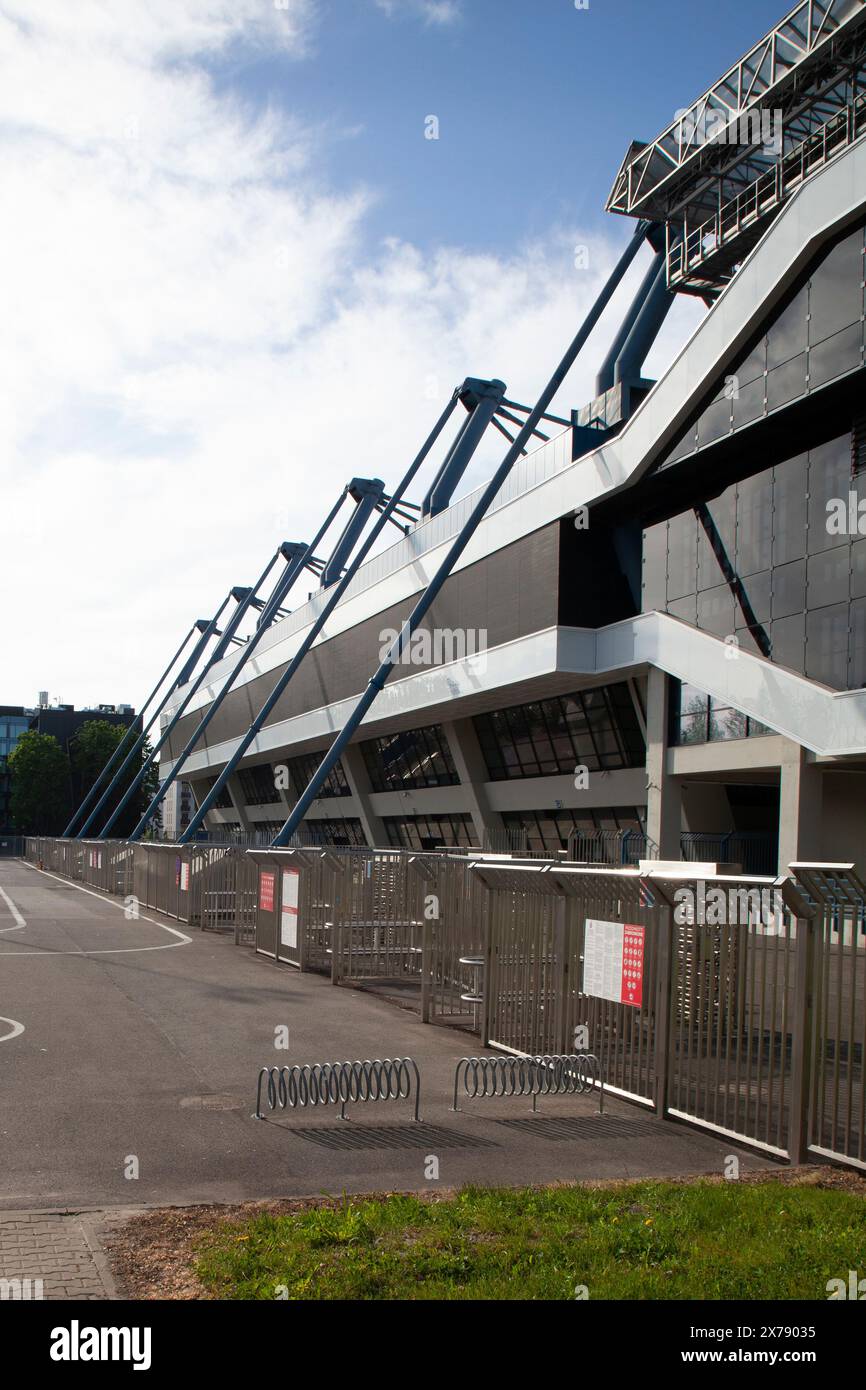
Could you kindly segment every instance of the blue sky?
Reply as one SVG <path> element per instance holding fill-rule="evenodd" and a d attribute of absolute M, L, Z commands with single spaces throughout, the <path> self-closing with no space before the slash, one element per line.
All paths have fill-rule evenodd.
<path fill-rule="evenodd" d="M 340 186 L 359 179 L 378 191 L 379 205 L 367 223 L 370 236 L 399 234 L 422 246 L 453 241 L 463 246 L 504 251 L 558 222 L 602 223 L 605 198 L 631 138 L 650 139 L 776 23 L 784 11 L 778 0 L 730 0 L 720 5 L 701 0 L 688 6 L 671 0 L 590 0 L 590 10 L 576 11 L 572 0 L 463 0 L 451 23 L 425 23 L 413 5 L 400 5 L 391 17 L 369 0 L 325 0 L 316 24 L 314 62 L 264 56 L 217 68 L 218 80 L 241 89 L 252 104 L 265 100 L 330 131 L 317 164 L 323 177 Z M 432 113 L 440 118 L 440 141 L 421 141 L 424 117 Z"/>
<path fill-rule="evenodd" d="M 631 138 L 651 139 L 782 15 L 769 0 L 685 7 L 670 0 L 591 0 L 588 12 L 565 0 L 134 0 L 0 0 L 0 177 L 5 207 L 0 328 L 4 391 L 0 415 L 0 486 L 9 517 L 0 560 L 3 591 L 28 596 L 8 609 L 2 702 L 32 704 L 39 689 L 76 704 L 140 700 L 193 618 L 211 613 L 230 587 L 251 582 L 280 540 L 308 537 L 352 475 L 399 478 L 454 386 L 467 376 L 502 377 L 514 399 L 534 400 L 607 276 L 630 225 L 603 213 L 603 204 Z M 643 251 L 555 403 L 560 414 L 591 399 L 596 368 L 650 253 Z M 663 372 L 705 310 L 694 300 L 678 301 L 646 367 Z M 462 487 L 475 487 L 500 459 L 497 435 L 481 448 Z M 439 118 L 439 140 L 424 139 L 428 116 Z"/>

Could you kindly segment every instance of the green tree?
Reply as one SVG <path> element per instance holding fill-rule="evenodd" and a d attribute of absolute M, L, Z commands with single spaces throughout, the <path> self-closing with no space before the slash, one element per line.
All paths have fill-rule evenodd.
<path fill-rule="evenodd" d="M 79 805 L 128 732 L 125 726 L 98 719 L 83 723 L 69 743 L 74 806 Z M 158 783 L 157 767 L 151 767 L 136 794 L 125 808 L 110 831 L 113 838 L 123 838 L 131 832 L 156 790 Z M 91 829 L 97 836 L 131 784 L 151 750 L 150 740 L 145 740 L 140 756 L 128 770 L 118 788 Z M 97 803 L 108 784 L 133 746 L 135 739 L 130 734 L 123 753 L 112 768 L 110 776 L 100 787 L 98 796 L 93 798 L 88 813 Z"/>
<path fill-rule="evenodd" d="M 55 737 L 29 730 L 20 737 L 8 760 L 11 777 L 10 798 L 10 814 L 16 829 L 23 834 L 55 835 L 62 833 L 71 811 L 70 792 L 70 770 L 68 756 Z"/>

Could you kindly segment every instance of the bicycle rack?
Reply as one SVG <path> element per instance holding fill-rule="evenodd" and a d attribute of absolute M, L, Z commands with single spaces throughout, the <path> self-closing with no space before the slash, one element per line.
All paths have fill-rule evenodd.
<path fill-rule="evenodd" d="M 348 1102 L 359 1103 L 410 1099 L 414 1096 L 413 1121 L 419 1122 L 420 1088 L 420 1072 L 413 1058 L 364 1060 L 261 1068 L 258 1078 L 255 1118 L 262 1119 L 262 1081 L 267 1078 L 266 1098 L 269 1110 L 302 1108 L 340 1104 L 340 1119 L 346 1120 L 345 1108 Z"/>
<path fill-rule="evenodd" d="M 504 1056 L 464 1057 L 458 1061 L 454 1077 L 453 1110 L 458 1111 L 458 1095 L 461 1079 L 465 1096 L 470 1099 L 531 1096 L 533 1113 L 537 1111 L 538 1095 L 566 1095 L 583 1094 L 599 1087 L 599 1113 L 603 1113 L 604 1089 L 599 1060 L 594 1054 L 580 1053 L 568 1055 L 550 1055 L 530 1057 Z"/>

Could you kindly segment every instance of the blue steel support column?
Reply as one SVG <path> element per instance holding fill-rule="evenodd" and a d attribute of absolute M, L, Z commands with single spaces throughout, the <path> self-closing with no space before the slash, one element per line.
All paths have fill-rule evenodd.
<path fill-rule="evenodd" d="M 603 361 L 596 377 L 595 388 L 596 397 L 601 396 L 615 384 L 615 369 L 618 360 L 642 309 L 651 291 L 660 266 L 666 266 L 665 252 L 661 251 L 654 255 L 610 348 Z"/>
<path fill-rule="evenodd" d="M 382 498 L 385 488 L 384 482 L 378 479 L 369 479 L 354 478 L 348 486 L 348 492 L 355 502 L 356 506 L 322 571 L 321 587 L 327 587 L 338 581 L 367 523 L 368 518 Z"/>
<path fill-rule="evenodd" d="M 253 589 L 237 588 L 231 591 L 221 609 L 220 614 L 232 598 L 236 598 L 237 606 L 217 645 L 190 688 L 122 799 L 102 830 L 100 838 L 106 837 L 132 796 L 136 793 L 144 778 L 207 675 L 227 647 L 238 628 L 253 599 L 267 579 L 282 553 L 281 548 L 271 557 Z M 108 800 L 107 793 L 90 818 L 89 825 Z M 206 641 L 214 634 L 209 630 Z M 83 837 L 83 830 L 78 838 Z"/>
<path fill-rule="evenodd" d="M 267 626 L 258 626 L 243 648 L 236 663 L 167 775 L 160 785 L 150 803 L 130 836 L 130 840 L 138 840 L 170 787 L 176 779 L 202 735 L 228 695 L 241 671 L 266 633 Z M 346 494 L 344 489 L 314 539 L 294 565 L 289 567 L 272 597 L 278 606 L 287 595 L 300 573 L 315 556 L 316 550 L 340 510 Z"/>
<path fill-rule="evenodd" d="M 615 364 L 614 383 L 640 377 L 645 360 L 676 297 L 667 287 L 666 263 L 663 255 L 658 255 L 655 275 L 649 291 Z"/>
<path fill-rule="evenodd" d="M 139 717 L 142 721 L 142 736 L 146 736 L 147 730 L 159 715 L 165 703 L 176 686 L 177 682 L 166 691 L 163 699 L 146 727 L 143 722 L 145 712 L 168 677 L 191 637 L 196 631 L 203 632 L 207 625 L 204 620 L 199 620 L 190 629 L 184 638 L 140 710 Z M 97 777 L 74 813 L 61 838 L 68 838 L 79 817 L 84 813 L 99 787 L 121 755 L 123 748 L 135 727 L 135 720 L 127 728 L 108 761 Z M 196 654 L 199 648 L 197 643 L 195 650 Z"/>
<path fill-rule="evenodd" d="M 418 454 L 415 458 L 346 571 L 329 595 L 328 599 L 286 670 L 280 678 L 219 777 L 192 818 L 179 843 L 186 843 L 193 837 L 241 760 L 255 739 L 268 716 L 285 690 L 375 542 L 388 522 L 448 421 L 456 406 L 459 394 L 455 392 Z"/>
<path fill-rule="evenodd" d="M 141 752 L 147 735 L 147 730 L 143 730 L 138 740 L 127 756 L 83 825 L 74 838 L 79 839 L 85 838 L 100 816 L 127 772 Z M 191 673 L 198 659 L 208 643 L 218 630 L 218 624 L 222 614 L 230 601 L 231 595 L 227 595 L 211 621 L 204 626 L 201 637 L 173 688 L 178 690 Z M 187 698 L 188 701 L 203 679 L 210 665 L 209 660 L 203 666 Z M 164 707 L 164 702 L 150 722 L 151 726 Z M 104 838 L 114 821 L 114 816 L 100 838 Z"/>
<path fill-rule="evenodd" d="M 493 417 L 503 400 L 506 390 L 505 384 L 497 379 L 490 382 L 468 377 L 459 393 L 460 398 L 465 404 L 471 401 L 470 412 L 456 440 L 426 495 L 422 505 L 422 517 L 433 517 L 449 506 L 455 490 Z"/>
<path fill-rule="evenodd" d="M 287 563 L 288 568 L 268 599 L 262 606 L 261 613 L 256 623 L 257 629 L 267 629 L 273 622 L 288 591 L 283 582 L 293 569 L 300 573 L 299 562 L 307 553 L 307 547 L 304 543 L 298 542 L 292 543 L 284 542 L 281 548 L 281 552 Z"/>
<path fill-rule="evenodd" d="M 510 472 L 554 398 L 649 230 L 649 223 L 640 222 L 616 266 L 559 365 L 496 472 L 488 483 L 465 524 L 427 588 L 421 596 L 394 643 L 387 657 L 374 674 L 343 729 L 335 740 L 291 814 L 271 844 L 275 848 L 284 846 L 290 841 L 365 715 L 382 689 L 400 654 L 410 642 L 412 634 L 429 609 Z"/>

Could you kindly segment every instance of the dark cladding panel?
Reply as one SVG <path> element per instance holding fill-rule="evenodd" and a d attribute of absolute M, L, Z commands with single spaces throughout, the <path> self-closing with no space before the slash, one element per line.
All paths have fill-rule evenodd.
<path fill-rule="evenodd" d="M 470 654 L 481 646 L 491 647 L 557 624 L 560 523 L 555 522 L 449 577 L 421 627 L 429 634 L 428 650 L 434 658 L 461 654 L 461 640 Z M 417 601 L 416 594 L 312 649 L 268 720 L 269 725 L 361 694 L 380 661 L 387 631 L 399 630 Z M 284 667 L 280 667 L 232 690 L 211 722 L 201 746 L 211 746 L 242 736 L 270 693 Z M 170 756 L 176 756 L 202 717 L 203 711 L 180 720 L 171 740 Z M 390 679 L 401 679 L 442 662 L 412 659 L 411 664 L 399 664 Z"/>

